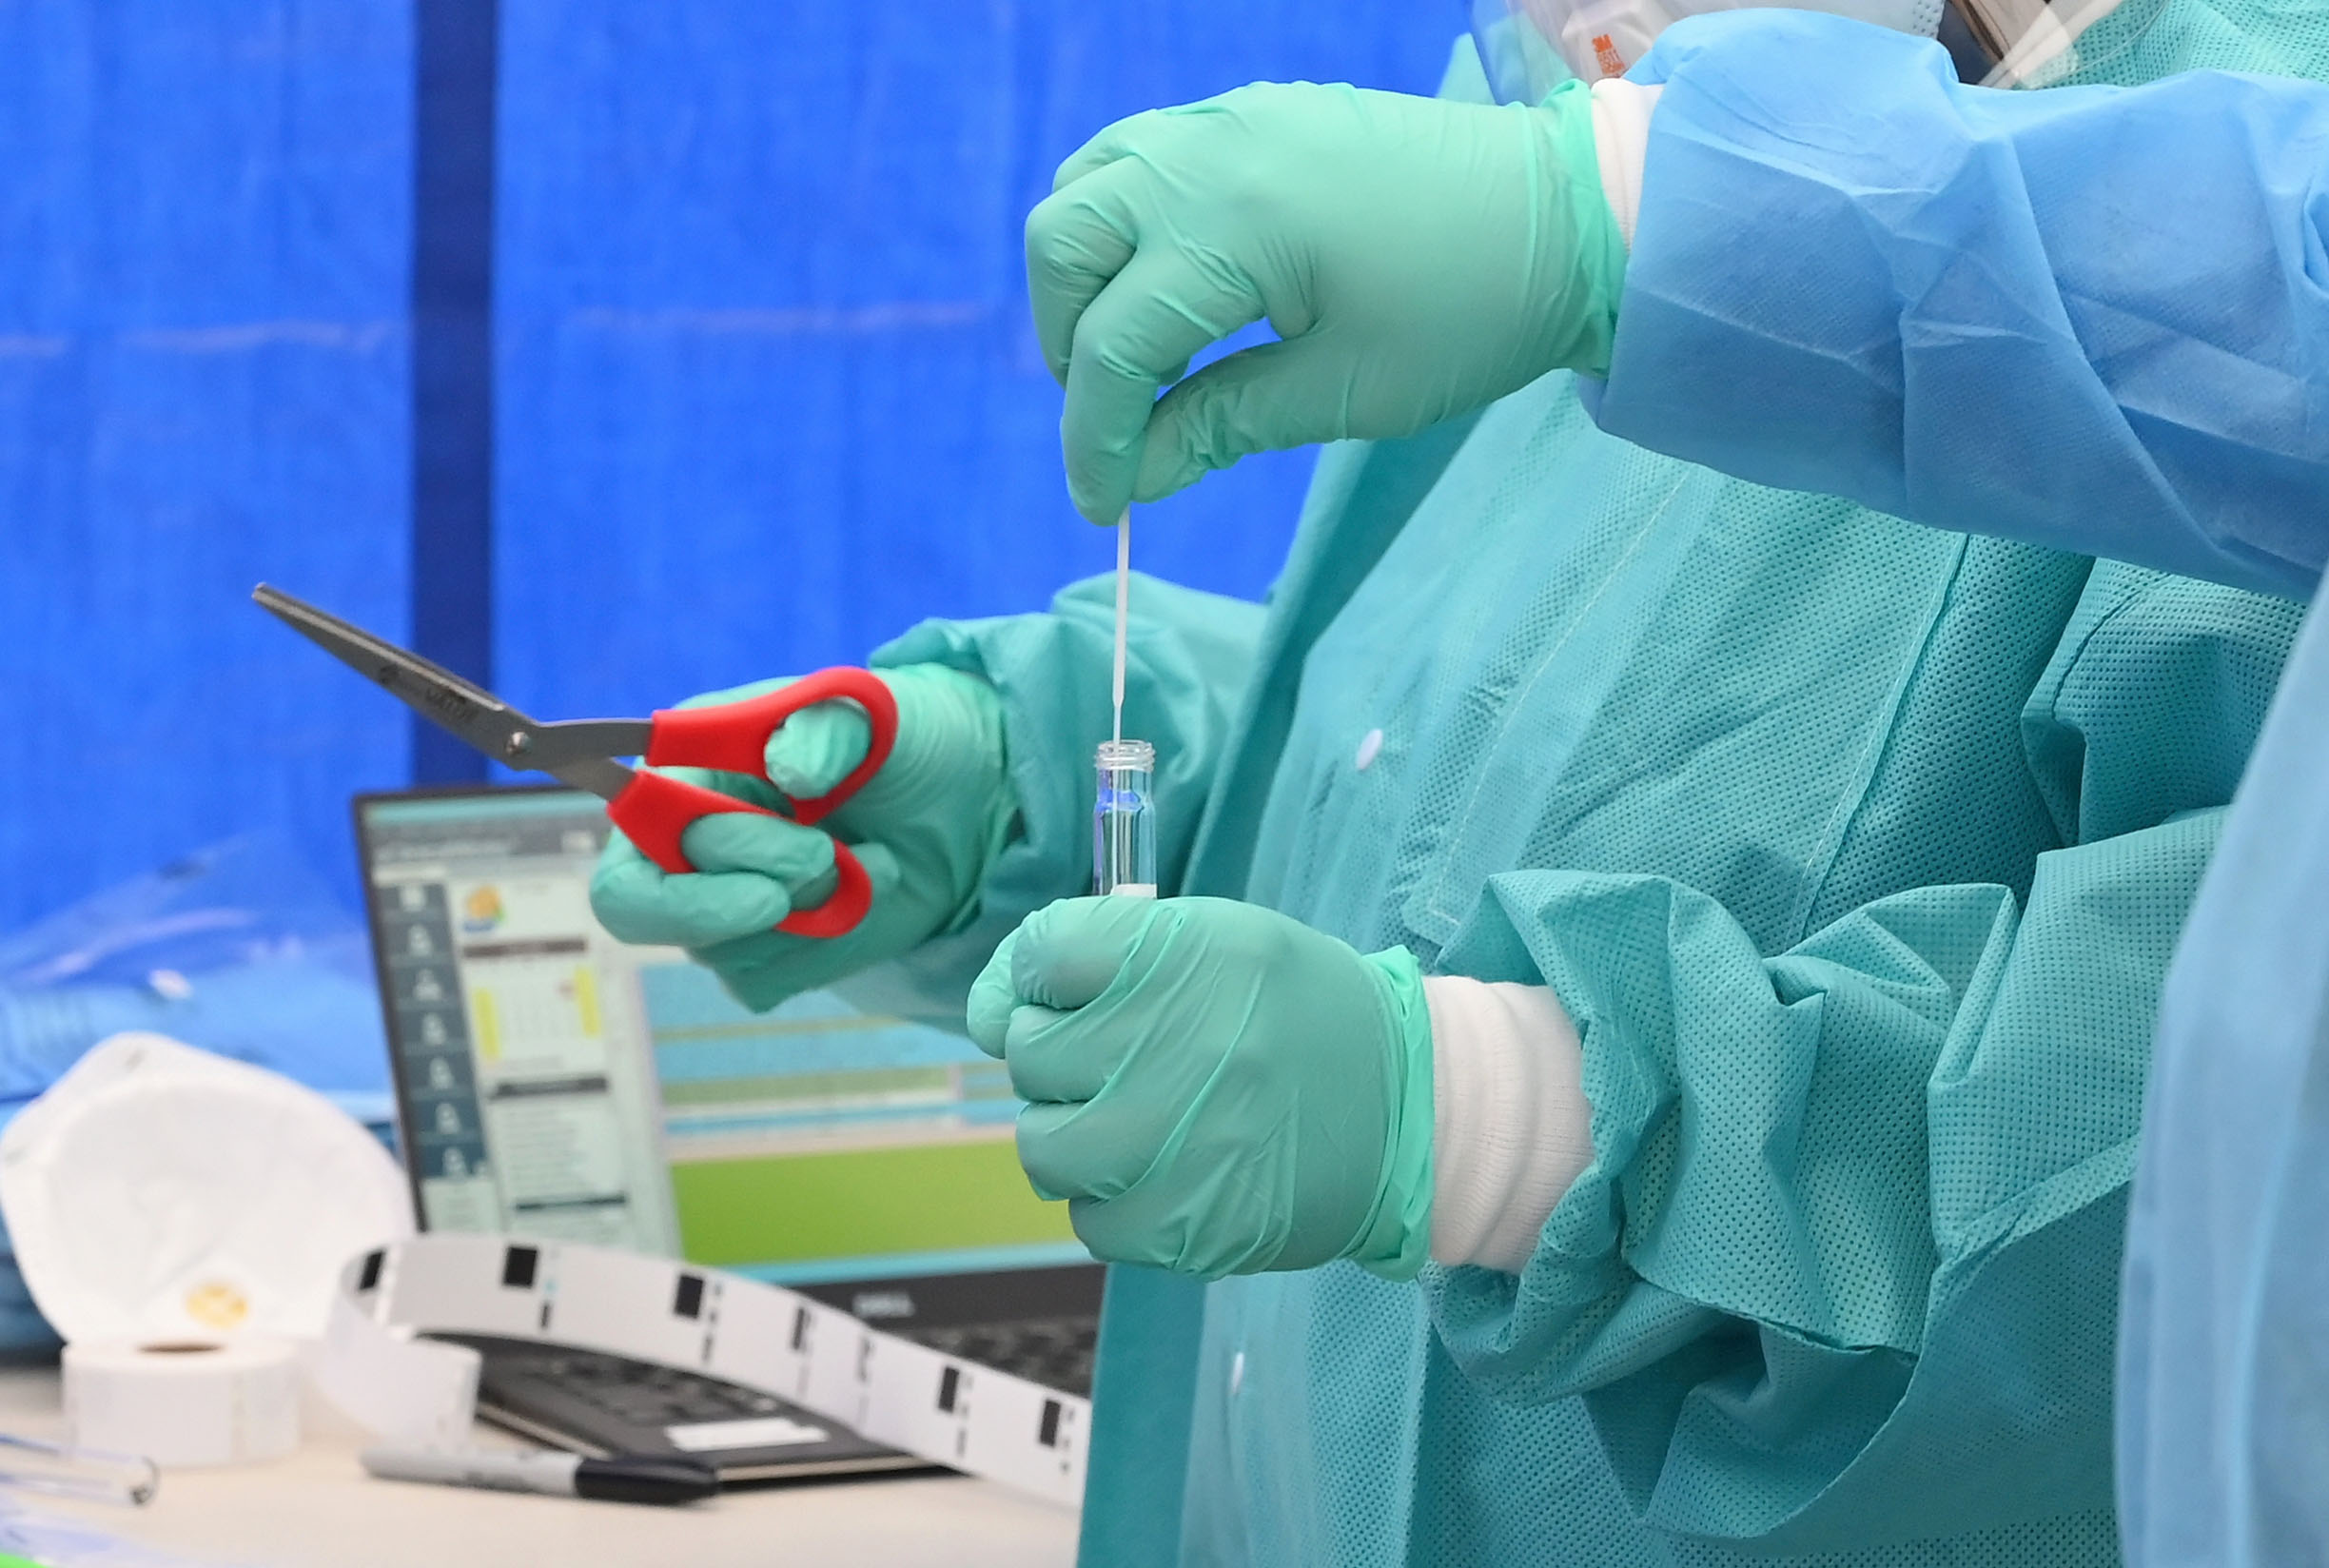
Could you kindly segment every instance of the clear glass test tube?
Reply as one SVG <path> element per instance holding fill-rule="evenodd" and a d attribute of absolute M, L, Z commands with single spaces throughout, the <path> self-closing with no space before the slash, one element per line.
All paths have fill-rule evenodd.
<path fill-rule="evenodd" d="M 1094 817 L 1094 892 L 1101 894 L 1157 897 L 1156 834 L 1151 787 L 1155 761 L 1154 746 L 1144 740 L 1113 740 L 1101 743 L 1096 754 L 1097 792 Z"/>

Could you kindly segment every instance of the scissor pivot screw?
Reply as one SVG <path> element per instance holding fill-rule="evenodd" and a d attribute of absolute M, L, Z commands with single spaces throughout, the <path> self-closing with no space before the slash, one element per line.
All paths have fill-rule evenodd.
<path fill-rule="evenodd" d="M 531 742 L 530 734 L 524 731 L 519 731 L 512 734 L 504 743 L 505 754 L 513 757 L 520 756 L 530 750 Z"/>

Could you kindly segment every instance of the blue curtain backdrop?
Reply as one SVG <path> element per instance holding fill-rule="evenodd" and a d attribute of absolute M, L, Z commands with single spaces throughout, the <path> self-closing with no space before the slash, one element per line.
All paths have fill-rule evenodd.
<path fill-rule="evenodd" d="M 550 712 L 633 711 L 714 686 L 848 660 L 927 615 L 988 615 L 1040 607 L 1060 583 L 1112 565 L 1113 538 L 1080 520 L 1067 502 L 1057 451 L 1058 390 L 1040 360 L 1026 304 L 1021 225 L 1063 157 L 1114 118 L 1266 78 L 1333 79 L 1431 91 L 1463 14 L 1451 0 L 1328 5 L 1313 0 L 1188 0 L 1133 5 L 1067 0 L 814 5 L 503 0 L 498 291 L 497 678 L 513 698 Z M 1281 560 L 1311 458 L 1291 453 L 1252 461 L 1136 520 L 1138 564 L 1183 582 L 1258 596 Z"/>
<path fill-rule="evenodd" d="M 263 824 L 286 824 L 319 863 L 347 878 L 346 794 L 405 772 L 406 726 L 246 604 L 253 582 L 273 578 L 397 636 L 405 627 L 409 449 L 406 393 L 411 70 L 408 6 L 376 0 L 30 0 L 0 7 L 0 720 L 11 771 L 0 825 L 0 931 L 225 834 Z"/>
<path fill-rule="evenodd" d="M 1062 581 L 1108 566 L 1112 541 L 1073 516 L 1058 474 L 1055 389 L 1027 323 L 1019 225 L 1060 159 L 1113 117 L 1265 77 L 1310 77 L 1429 91 L 1462 16 L 1451 0 L 1330 6 L 1262 1 L 779 4 L 758 0 L 501 0 L 493 225 L 493 680 L 548 716 L 644 710 L 707 687 L 851 658 L 921 617 L 1033 609 Z M 406 0 L 28 0 L 0 14 L 0 730 L 14 741 L 18 788 L 0 822 L 0 930 L 230 832 L 286 822 L 311 859 L 352 897 L 347 793 L 402 783 L 412 764 L 404 715 L 245 604 L 249 584 L 265 577 L 396 637 L 411 626 L 414 7 Z M 1183 582 L 1258 595 L 1281 559 L 1310 459 L 1259 459 L 1143 516 L 1139 564 Z"/>

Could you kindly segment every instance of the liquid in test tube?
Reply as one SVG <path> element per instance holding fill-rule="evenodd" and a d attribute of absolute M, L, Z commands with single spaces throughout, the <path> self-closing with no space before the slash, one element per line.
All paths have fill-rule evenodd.
<path fill-rule="evenodd" d="M 1155 817 L 1151 790 L 1156 753 L 1149 742 L 1134 739 L 1101 742 L 1096 756 L 1097 789 L 1094 821 L 1094 892 L 1101 894 L 1157 897 Z"/>

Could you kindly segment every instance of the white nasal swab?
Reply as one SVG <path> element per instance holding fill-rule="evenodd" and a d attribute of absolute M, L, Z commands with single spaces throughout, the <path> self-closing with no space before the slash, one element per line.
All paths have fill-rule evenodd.
<path fill-rule="evenodd" d="M 1123 737 L 1123 712 L 1125 683 L 1129 573 L 1129 512 L 1127 507 L 1118 522 L 1114 655 L 1112 694 L 1113 701 L 1113 738 L 1120 743 Z"/>

